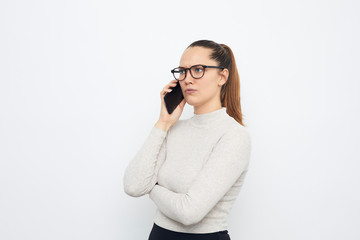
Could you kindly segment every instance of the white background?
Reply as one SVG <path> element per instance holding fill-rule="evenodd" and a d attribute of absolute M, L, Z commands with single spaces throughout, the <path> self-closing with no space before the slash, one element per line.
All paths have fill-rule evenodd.
<path fill-rule="evenodd" d="M 360 239 L 358 228 L 360 224 L 360 126 L 359 68 L 360 64 L 359 1 L 286 0 L 228 1 L 50 1 L 1 0 L 0 7 L 0 240 L 45 239 L 107 239 L 147 239 L 151 229 L 156 206 L 147 195 L 139 198 L 132 198 L 123 192 L 122 178 L 125 168 L 149 134 L 160 113 L 160 91 L 172 78 L 170 70 L 178 65 L 182 53 L 189 44 L 200 39 L 208 39 L 227 44 L 233 49 L 239 69 L 241 86 L 241 100 L 244 118 L 252 137 L 252 155 L 250 169 L 243 187 L 229 218 L 229 233 L 232 239 L 253 240 Z M 192 117 L 193 107 L 187 104 L 180 119 Z"/>

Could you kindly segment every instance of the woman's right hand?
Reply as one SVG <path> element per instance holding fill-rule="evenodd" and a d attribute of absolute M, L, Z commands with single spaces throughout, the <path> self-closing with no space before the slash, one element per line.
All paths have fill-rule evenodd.
<path fill-rule="evenodd" d="M 173 90 L 169 88 L 171 87 L 175 87 L 178 81 L 179 80 L 172 80 L 166 85 L 160 93 L 161 103 L 161 107 L 160 116 L 158 121 L 157 124 L 162 126 L 163 130 L 167 131 L 170 127 L 176 123 L 180 117 L 182 113 L 186 102 L 185 97 L 171 114 L 168 113 L 165 103 L 164 98 L 164 97 L 167 93 L 172 91 Z"/>

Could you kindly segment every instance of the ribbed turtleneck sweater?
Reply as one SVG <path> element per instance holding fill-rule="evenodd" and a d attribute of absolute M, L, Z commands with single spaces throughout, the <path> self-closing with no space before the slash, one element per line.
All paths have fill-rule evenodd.
<path fill-rule="evenodd" d="M 243 184 L 249 165 L 251 149 L 251 141 L 248 129 L 240 124 L 226 112 L 226 107 L 204 114 L 195 114 L 189 119 L 179 120 L 166 132 L 154 126 L 144 143 L 126 168 L 123 180 L 125 192 L 130 196 L 139 197 L 147 194 L 157 207 L 154 220 L 157 225 L 173 231 L 189 233 L 208 233 L 227 230 L 227 218 Z"/>

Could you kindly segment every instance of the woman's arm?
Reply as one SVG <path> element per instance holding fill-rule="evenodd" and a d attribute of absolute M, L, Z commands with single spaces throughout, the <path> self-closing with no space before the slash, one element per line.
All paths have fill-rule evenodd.
<path fill-rule="evenodd" d="M 154 202 L 162 213 L 174 220 L 186 225 L 194 224 L 202 220 L 226 193 L 245 170 L 247 170 L 250 158 L 251 146 L 250 136 L 246 128 L 238 131 L 232 131 L 223 135 L 214 148 L 207 162 L 202 170 L 189 189 L 187 193 L 176 193 L 156 184 L 149 194 L 149 196 Z"/>
<path fill-rule="evenodd" d="M 166 139 L 168 131 L 163 131 L 165 130 L 158 128 L 156 124 L 152 129 L 148 137 L 140 149 L 132 160 L 127 167 L 123 178 L 124 190 L 129 196 L 135 197 L 139 197 L 149 193 L 154 186 L 157 181 L 157 175 L 160 167 L 164 161 L 166 157 Z"/>

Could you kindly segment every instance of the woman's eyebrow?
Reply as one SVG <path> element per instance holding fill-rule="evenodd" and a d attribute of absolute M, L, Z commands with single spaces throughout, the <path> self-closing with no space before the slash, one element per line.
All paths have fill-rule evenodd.
<path fill-rule="evenodd" d="M 197 64 L 195 64 L 191 66 L 190 67 L 198 65 L 203 65 L 199 63 Z M 185 68 L 187 67 L 180 66 L 177 68 Z"/>

